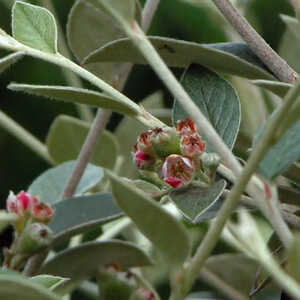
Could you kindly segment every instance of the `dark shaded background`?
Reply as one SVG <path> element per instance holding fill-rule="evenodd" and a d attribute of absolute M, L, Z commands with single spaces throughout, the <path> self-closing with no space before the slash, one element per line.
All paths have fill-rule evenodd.
<path fill-rule="evenodd" d="M 57 67 L 25 56 L 23 60 L 1 75 L 0 82 L 0 108 L 41 140 L 44 141 L 50 124 L 57 115 L 62 113 L 76 116 L 77 113 L 73 105 L 60 102 L 50 101 L 12 92 L 5 88 L 10 81 L 38 84 L 66 84 L 62 75 L 58 76 Z M 210 43 L 223 42 L 228 40 L 223 28 L 219 26 L 218 18 L 207 8 L 196 8 L 182 1 L 168 0 L 163 0 L 160 6 L 150 31 L 151 34 L 176 38 L 203 43 Z M 9 190 L 17 191 L 27 188 L 31 181 L 49 166 L 40 158 L 0 127 L 0 202 L 3 206 Z M 285 0 L 257 0 L 249 1 L 245 12 L 246 16 L 272 47 L 277 49 L 285 26 L 279 18 L 279 13 L 292 14 L 292 9 Z M 151 70 L 144 66 L 135 66 L 124 92 L 131 98 L 138 102 L 153 91 L 163 87 Z M 64 29 L 69 11 L 75 0 L 53 0 Z M 0 27 L 10 33 L 10 11 L 0 0 Z M 114 117 L 109 127 L 113 129 L 120 117 Z M 166 105 L 170 105 L 171 97 L 166 97 Z M 2 50 L 1 55 L 5 53 Z"/>

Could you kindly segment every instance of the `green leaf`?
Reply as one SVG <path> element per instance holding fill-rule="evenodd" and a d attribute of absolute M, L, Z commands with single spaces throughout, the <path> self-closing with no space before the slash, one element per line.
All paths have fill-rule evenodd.
<path fill-rule="evenodd" d="M 22 58 L 24 54 L 21 52 L 17 52 L 6 56 L 4 58 L 0 59 L 0 75 L 3 72 L 13 64 L 17 62 L 18 60 Z"/>
<path fill-rule="evenodd" d="M 220 198 L 226 186 L 226 180 L 219 180 L 211 187 L 201 187 L 190 184 L 189 186 L 174 190 L 168 195 L 172 201 L 184 216 L 186 218 L 193 223 L 198 223 L 208 219 L 214 218 L 221 206 L 222 202 Z"/>
<path fill-rule="evenodd" d="M 110 172 L 108 172 L 112 185 L 113 193 L 120 207 L 133 221 L 141 232 L 161 251 L 164 256 L 166 261 L 173 265 L 177 265 L 182 263 L 186 260 L 190 253 L 191 247 L 190 241 L 183 227 L 176 219 L 149 197 L 140 190 L 131 186 L 123 180 Z"/>
<path fill-rule="evenodd" d="M 0 277 L 0 298 L 3 299 L 26 300 L 61 300 L 61 298 L 57 296 L 52 292 L 44 288 L 39 284 L 20 274 L 14 274 L 10 272 L 4 273 L 6 272 L 1 272 Z"/>
<path fill-rule="evenodd" d="M 32 85 L 11 83 L 8 87 L 10 90 L 17 91 L 21 91 L 32 95 L 48 97 L 48 98 L 53 99 L 60 100 L 68 102 L 76 103 L 85 104 L 97 107 L 114 110 L 123 113 L 127 115 L 136 115 L 137 111 L 125 102 L 118 99 L 115 99 L 103 93 L 99 93 L 95 91 L 79 88 L 70 87 L 62 86 L 48 86 Z"/>
<path fill-rule="evenodd" d="M 129 25 L 133 23 L 135 16 L 135 10 L 136 0 L 113 0 L 115 1 L 107 0 L 85 0 L 87 1 L 96 7 L 106 10 L 110 15 L 122 24 L 125 22 Z"/>
<path fill-rule="evenodd" d="M 13 7 L 12 20 L 12 29 L 14 38 L 18 41 L 28 46 L 41 51 L 54 54 L 57 53 L 57 31 L 55 19 L 53 15 L 49 11 L 44 8 L 19 1 L 16 1 Z"/>
<path fill-rule="evenodd" d="M 56 276 L 48 275 L 36 275 L 38 276 L 31 277 L 30 280 L 37 283 L 47 289 L 52 291 L 56 292 L 56 289 L 60 288 L 58 287 L 68 282 L 69 280 L 69 279 Z"/>
<path fill-rule="evenodd" d="M 60 115 L 53 122 L 48 133 L 46 144 L 50 155 L 56 163 L 60 163 L 71 160 L 75 160 L 78 156 L 88 134 L 91 125 L 88 123 L 72 117 L 64 115 Z M 102 167 L 110 169 L 114 168 L 119 150 L 119 145 L 114 135 L 107 131 L 104 131 L 98 144 L 90 161 L 93 164 L 102 166 Z"/>
<path fill-rule="evenodd" d="M 13 222 L 17 220 L 18 216 L 17 215 L 13 213 L 9 213 L 4 210 L 0 210 L 0 233 L 8 226 L 13 223 Z"/>
<path fill-rule="evenodd" d="M 99 47 L 113 40 L 123 37 L 124 34 L 116 23 L 114 19 L 104 11 L 97 8 L 84 0 L 76 1 L 71 10 L 68 18 L 67 29 L 67 35 L 69 44 L 72 51 L 80 63 L 89 53 L 90 53 Z M 87 68 L 89 71 L 108 82 L 112 83 L 115 79 L 115 72 L 119 69 L 120 65 L 119 63 L 97 63 L 95 64 L 90 64 Z"/>
<path fill-rule="evenodd" d="M 262 63 L 255 55 L 246 44 L 240 43 L 201 44 L 162 37 L 152 37 L 149 39 L 167 65 L 171 67 L 177 67 L 186 68 L 192 63 L 200 64 L 219 72 L 227 73 L 253 79 L 260 79 L 275 80 L 274 76 L 268 71 Z M 131 62 L 139 64 L 148 64 L 144 58 L 128 38 L 113 41 L 103 46 L 99 45 L 97 49 L 84 59 L 84 63 L 105 62 Z"/>
<path fill-rule="evenodd" d="M 286 15 L 282 14 L 280 16 L 281 20 L 285 23 L 288 28 L 294 35 L 298 40 L 298 44 L 300 41 L 300 24 L 296 18 Z"/>
<path fill-rule="evenodd" d="M 272 92 L 276 95 L 282 98 L 284 97 L 291 87 L 293 87 L 293 85 L 288 83 L 274 81 L 266 80 L 255 80 L 251 82 L 258 86 L 266 89 Z"/>
<path fill-rule="evenodd" d="M 184 88 L 201 111 L 210 122 L 230 149 L 233 148 L 240 126 L 241 110 L 239 99 L 234 88 L 225 80 L 220 77 L 215 73 L 199 65 L 191 65 L 186 71 L 183 76 L 181 82 Z M 177 121 L 186 119 L 188 116 L 177 99 L 174 104 L 173 113 L 173 121 L 176 125 Z M 210 144 L 207 144 L 207 152 L 216 151 Z M 201 132 L 201 135 L 205 138 L 205 132 Z"/>
<path fill-rule="evenodd" d="M 131 243 L 120 241 L 107 241 L 103 242 L 89 242 L 76 247 L 67 249 L 59 253 L 43 265 L 39 273 L 44 273 L 67 278 L 74 280 L 81 280 L 86 279 L 95 275 L 101 265 L 118 264 L 123 269 L 134 267 L 151 265 L 151 260 L 143 251 Z"/>
<path fill-rule="evenodd" d="M 300 120 L 293 125 L 293 126 L 288 129 L 275 145 L 269 150 L 260 164 L 258 168 L 259 173 L 269 180 L 273 180 L 274 179 L 289 168 L 294 162 L 300 159 L 300 134 L 299 136 L 300 128 Z M 257 144 L 259 139 L 262 135 L 263 130 L 262 130 L 255 139 L 254 144 L 254 148 Z"/>
<path fill-rule="evenodd" d="M 206 261 L 205 266 L 208 270 L 212 272 L 229 285 L 243 293 L 248 294 L 251 288 L 252 283 L 255 277 L 258 266 L 256 262 L 242 254 L 221 254 L 212 256 Z"/>
<path fill-rule="evenodd" d="M 75 167 L 76 162 L 70 161 L 48 170 L 43 173 L 36 179 L 33 182 L 29 187 L 28 190 L 29 193 L 40 196 L 41 201 L 52 204 L 56 202 L 61 200 L 62 194 L 71 175 Z M 103 177 L 104 173 L 102 168 L 95 166 L 89 163 L 85 172 L 76 190 L 75 195 L 81 195 L 89 190 L 99 183 Z"/>
<path fill-rule="evenodd" d="M 111 194 L 105 193 L 96 194 L 68 199 L 58 202 L 54 204 L 55 213 L 49 226 L 53 231 L 55 235 L 54 238 L 54 243 L 57 244 L 77 234 L 84 233 L 97 228 L 101 225 L 118 218 L 123 214 L 119 207 L 115 203 Z"/>

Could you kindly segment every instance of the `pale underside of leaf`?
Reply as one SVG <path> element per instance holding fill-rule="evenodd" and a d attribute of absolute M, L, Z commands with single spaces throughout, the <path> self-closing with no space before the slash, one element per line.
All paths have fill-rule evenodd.
<path fill-rule="evenodd" d="M 21 43 L 25 45 L 41 51 L 54 54 L 57 53 L 57 31 L 56 24 L 55 20 L 53 16 L 49 11 L 44 8 L 19 1 L 16 2 L 13 8 L 12 23 L 12 29 L 14 38 Z"/>
<path fill-rule="evenodd" d="M 149 39 L 167 65 L 171 67 L 177 67 L 186 68 L 192 63 L 197 63 L 217 71 L 231 74 L 253 79 L 261 79 L 274 80 L 274 77 L 266 68 L 245 43 L 238 43 L 200 44 L 185 41 L 162 37 L 150 37 Z M 84 63 L 105 62 L 131 62 L 141 64 L 147 64 L 145 59 L 128 38 L 123 38 L 109 43 L 104 46 L 100 45 L 100 47 L 85 58 Z"/>
<path fill-rule="evenodd" d="M 117 264 L 123 269 L 141 266 L 148 266 L 152 264 L 150 259 L 141 249 L 130 243 L 116 240 L 117 241 L 93 242 L 85 243 L 79 246 L 65 250 L 59 253 L 42 266 L 40 273 L 44 273 L 69 278 L 73 280 L 80 280 L 89 278 L 96 274 L 100 266 L 104 265 Z"/>
<path fill-rule="evenodd" d="M 136 115 L 137 113 L 136 109 L 129 105 L 125 102 L 113 98 L 105 94 L 85 89 L 79 88 L 60 86 L 45 86 L 35 85 L 19 84 L 13 83 L 8 86 L 8 88 L 14 91 L 21 91 L 32 95 L 48 97 L 48 98 L 70 102 L 84 104 L 113 110 L 118 111 L 125 114 L 132 115 Z"/>

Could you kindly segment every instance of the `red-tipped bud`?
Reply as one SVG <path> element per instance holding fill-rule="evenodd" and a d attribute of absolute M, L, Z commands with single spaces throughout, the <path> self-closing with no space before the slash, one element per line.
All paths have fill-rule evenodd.
<path fill-rule="evenodd" d="M 141 151 L 137 151 L 136 153 L 133 153 L 134 159 L 138 168 L 145 169 L 148 167 L 149 167 L 154 164 L 155 161 L 153 157 L 149 154 L 145 152 Z"/>
<path fill-rule="evenodd" d="M 50 207 L 52 206 L 42 203 L 40 203 L 32 207 L 32 216 L 35 221 L 41 223 L 48 224 L 52 218 L 54 213 L 54 210 Z"/>
<path fill-rule="evenodd" d="M 180 179 L 172 177 L 168 177 L 167 179 L 166 177 L 164 181 L 170 185 L 175 188 L 179 188 L 180 187 L 185 183 Z"/>
<path fill-rule="evenodd" d="M 134 151 L 139 151 L 146 152 L 150 154 L 153 152 L 151 143 L 150 138 L 153 133 L 153 131 L 152 130 L 148 130 L 148 131 L 141 134 L 140 135 L 137 140 Z"/>
<path fill-rule="evenodd" d="M 187 118 L 186 120 L 180 121 L 177 124 L 177 130 L 181 136 L 195 134 L 193 133 L 197 133 L 197 131 L 195 123 L 191 118 Z"/>
<path fill-rule="evenodd" d="M 8 212 L 12 212 L 18 214 L 19 216 L 23 216 L 25 212 L 30 212 L 30 211 L 34 206 L 39 204 L 40 201 L 38 197 L 33 196 L 27 192 L 21 191 L 17 196 L 12 192 L 10 192 L 9 196 L 8 196 L 6 204 Z"/>
<path fill-rule="evenodd" d="M 193 163 L 189 158 L 174 154 L 168 156 L 165 161 L 162 168 L 162 174 L 165 181 L 166 182 L 174 187 L 178 187 L 191 181 L 194 175 L 194 168 Z"/>
<path fill-rule="evenodd" d="M 205 150 L 206 145 L 205 144 L 201 139 L 200 135 L 196 133 L 191 135 L 182 136 L 181 141 L 181 145 L 180 143 L 182 154 L 185 156 L 192 158 L 196 157 L 201 155 Z"/>
<path fill-rule="evenodd" d="M 153 292 L 149 290 L 141 288 L 137 290 L 131 295 L 130 300 L 155 300 L 155 296 Z"/>

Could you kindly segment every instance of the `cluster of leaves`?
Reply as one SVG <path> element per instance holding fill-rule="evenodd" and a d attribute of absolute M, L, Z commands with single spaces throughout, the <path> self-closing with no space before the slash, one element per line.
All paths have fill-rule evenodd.
<path fill-rule="evenodd" d="M 139 108 L 123 97 L 112 96 L 105 82 L 101 82 L 102 92 L 77 87 L 32 85 L 11 83 L 9 89 L 54 99 L 108 109 L 122 113 L 125 117 L 113 134 L 105 131 L 92 159 L 80 181 L 73 199 L 62 199 L 62 194 L 69 178 L 74 171 L 75 163 L 90 128 L 89 123 L 64 115 L 57 117 L 50 128 L 46 144 L 50 160 L 55 166 L 42 174 L 28 187 L 28 192 L 39 197 L 46 203 L 51 204 L 56 213 L 48 227 L 55 233 L 51 249 L 63 248 L 43 264 L 39 272 L 44 275 L 29 278 L 3 269 L 0 274 L 0 295 L 4 297 L 15 297 L 22 299 L 59 299 L 86 280 L 97 276 L 100 267 L 115 264 L 125 270 L 135 267 L 152 266 L 151 271 L 143 273 L 142 283 L 148 279 L 154 282 L 163 276 L 164 269 L 173 270 L 185 263 L 193 253 L 192 232 L 196 227 L 197 235 L 195 244 L 199 244 L 204 228 L 204 221 L 214 218 L 219 210 L 231 183 L 220 178 L 213 186 L 207 187 L 189 185 L 171 192 L 166 200 L 164 191 L 154 184 L 136 178 L 136 170 L 129 158 L 138 133 L 145 131 L 145 124 L 137 124 L 133 119 L 139 115 Z M 227 74 L 251 79 L 253 84 L 265 88 L 282 98 L 292 86 L 278 81 L 274 76 L 244 43 L 200 44 L 161 37 L 149 37 L 152 44 L 168 66 L 185 69 L 180 81 L 194 102 L 211 123 L 229 148 L 234 149 L 245 158 L 248 154 L 242 142 L 243 138 L 253 138 L 256 132 L 240 129 L 241 115 L 240 99 L 232 85 L 217 73 Z M 123 62 L 142 64 L 148 63 L 116 24 L 131 24 L 134 19 L 139 23 L 141 19 L 141 11 L 138 1 L 77 0 L 70 13 L 68 23 L 68 42 L 75 56 L 91 73 L 111 83 Z M 13 37 L 0 30 L 0 46 L 13 52 L 0 59 L 0 73 L 27 54 L 72 69 L 72 65 L 59 54 L 57 48 L 57 29 L 54 17 L 46 9 L 17 1 L 14 6 L 12 15 Z M 286 131 L 281 139 L 269 151 L 257 170 L 266 180 L 274 180 L 283 173 L 290 185 L 279 187 L 280 200 L 286 205 L 282 208 L 299 225 L 297 200 L 299 196 L 299 167 L 296 163 L 300 158 L 299 120 Z M 257 266 L 253 261 L 241 254 L 221 254 L 210 257 L 205 266 L 211 272 L 244 293 L 249 293 Z M 99 229 L 103 231 L 99 240 L 93 241 L 86 234 L 81 245 L 70 247 L 62 246 L 72 237 Z M 171 117 L 174 125 L 188 116 L 180 103 L 175 98 Z M 163 107 L 161 94 L 157 93 L 144 101 L 143 106 L 149 110 Z M 236 85 L 241 94 L 253 93 L 248 84 L 241 80 Z M 292 31 L 297 34 L 298 21 L 289 17 L 282 17 Z M 14 221 L 14 217 L 3 212 L 0 216 L 1 228 Z M 254 281 L 256 291 L 265 285 L 267 275 L 262 274 Z M 121 233 L 129 242 L 104 239 L 107 235 L 114 237 Z M 228 278 L 228 270 L 239 273 L 239 278 Z M 208 143 L 207 152 L 219 151 Z M 263 127 L 254 140 L 253 148 L 263 131 Z M 128 216 L 135 225 L 128 228 Z M 162 203 L 157 203 L 157 195 L 161 195 Z M 242 274 L 237 259 L 245 269 Z M 124 180 L 119 176 L 126 176 L 132 180 Z M 245 287 L 236 282 L 244 281 Z M 156 249 L 161 253 L 162 257 L 157 254 Z M 160 259 L 164 262 L 158 267 Z M 222 271 L 220 265 L 227 267 Z M 147 243 L 140 233 L 147 238 Z M 140 285 L 149 288 L 145 283 Z M 112 193 L 109 187 L 109 177 Z"/>

